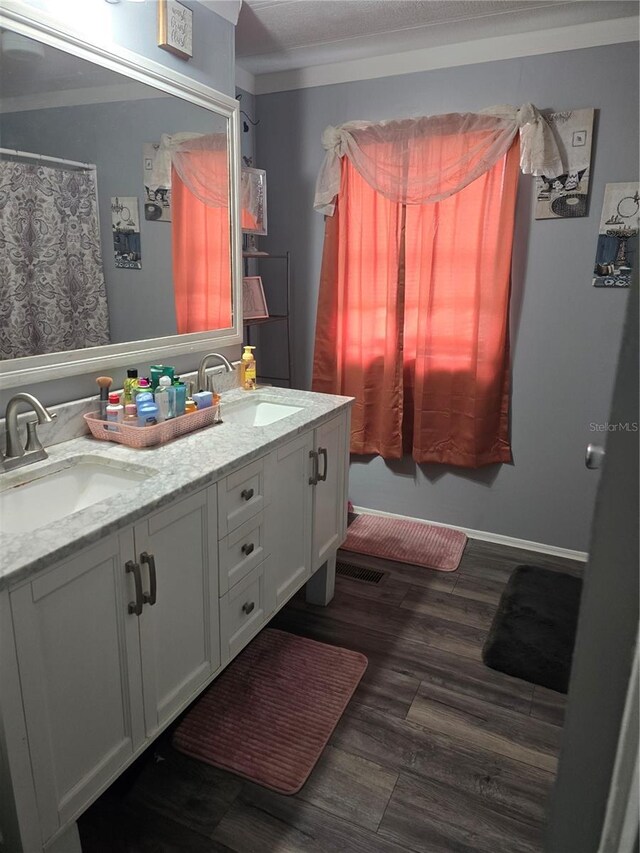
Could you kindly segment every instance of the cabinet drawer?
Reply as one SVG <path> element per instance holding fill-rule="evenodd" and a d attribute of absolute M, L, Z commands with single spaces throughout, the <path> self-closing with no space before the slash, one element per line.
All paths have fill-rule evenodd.
<path fill-rule="evenodd" d="M 260 512 L 229 534 L 219 542 L 219 595 L 223 596 L 253 569 L 263 561 L 266 555 L 264 513 Z"/>
<path fill-rule="evenodd" d="M 220 613 L 222 664 L 226 663 L 231 659 L 253 638 L 270 616 L 273 610 L 270 600 L 271 596 L 268 577 L 270 557 L 268 557 L 240 581 L 224 596 L 220 600 Z"/>
<path fill-rule="evenodd" d="M 261 511 L 265 505 L 265 472 L 264 459 L 259 459 L 242 468 L 222 481 L 218 485 L 218 539 L 222 538 Z"/>

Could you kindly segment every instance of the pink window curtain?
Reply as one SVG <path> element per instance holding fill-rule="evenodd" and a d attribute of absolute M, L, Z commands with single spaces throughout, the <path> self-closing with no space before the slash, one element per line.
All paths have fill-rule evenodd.
<path fill-rule="evenodd" d="M 229 208 L 227 203 L 206 204 L 190 191 L 173 168 L 171 172 L 172 238 L 174 290 L 178 334 L 230 328 L 232 324 L 232 297 Z M 228 199 L 228 172 L 226 152 L 191 152 L 190 157 L 206 160 L 205 166 L 211 182 L 226 188 Z"/>
<path fill-rule="evenodd" d="M 496 164 L 455 194 L 434 203 L 405 205 L 378 194 L 362 177 L 346 156 L 341 159 L 341 182 L 334 216 L 327 217 L 317 319 L 313 390 L 356 397 L 352 421 L 351 451 L 396 459 L 409 452 L 417 462 L 436 462 L 472 468 L 510 460 L 509 429 L 508 314 L 513 227 L 520 147 L 516 140 Z M 429 159 L 435 157 L 433 138 L 429 143 Z M 447 135 L 441 136 L 440 144 L 447 146 Z"/>

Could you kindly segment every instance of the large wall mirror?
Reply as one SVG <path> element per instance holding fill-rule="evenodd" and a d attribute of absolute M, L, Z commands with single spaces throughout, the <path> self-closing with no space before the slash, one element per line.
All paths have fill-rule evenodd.
<path fill-rule="evenodd" d="M 0 388 L 122 365 L 138 358 L 154 359 L 238 343 L 241 339 L 241 239 L 237 206 L 239 189 L 237 101 L 125 52 L 107 53 L 47 29 L 0 14 L 0 95 Z"/>

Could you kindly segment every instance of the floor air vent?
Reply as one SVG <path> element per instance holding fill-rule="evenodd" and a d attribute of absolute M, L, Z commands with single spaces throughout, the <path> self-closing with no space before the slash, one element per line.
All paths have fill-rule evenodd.
<path fill-rule="evenodd" d="M 338 561 L 336 564 L 336 574 L 355 580 L 370 583 L 379 583 L 384 576 L 383 572 L 367 568 L 363 568 L 349 563 Z"/>

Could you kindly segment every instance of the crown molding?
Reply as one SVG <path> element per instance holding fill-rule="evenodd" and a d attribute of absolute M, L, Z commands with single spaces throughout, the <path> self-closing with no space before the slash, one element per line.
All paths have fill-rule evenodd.
<path fill-rule="evenodd" d="M 235 71 L 235 86 L 253 95 L 256 95 L 256 77 L 250 72 L 240 66 L 236 62 Z"/>
<path fill-rule="evenodd" d="M 64 90 L 12 97 L 0 99 L 0 114 L 7 114 L 28 111 L 67 107 L 72 107 L 103 103 L 164 98 L 168 97 L 166 92 L 151 87 L 145 84 L 129 83 Z"/>
<path fill-rule="evenodd" d="M 199 0 L 200 4 L 206 8 L 214 12 L 235 26 L 237 25 L 239 15 L 242 4 L 242 0 Z"/>
<path fill-rule="evenodd" d="M 253 94 L 266 94 L 418 72 L 487 62 L 637 41 L 639 37 L 639 17 L 633 16 L 503 36 L 499 36 L 405 52 L 270 73 L 255 76 L 236 65 L 236 83 L 248 91 L 252 90 L 239 82 L 238 71 L 248 84 L 245 74 L 252 78 L 255 84 Z"/>

